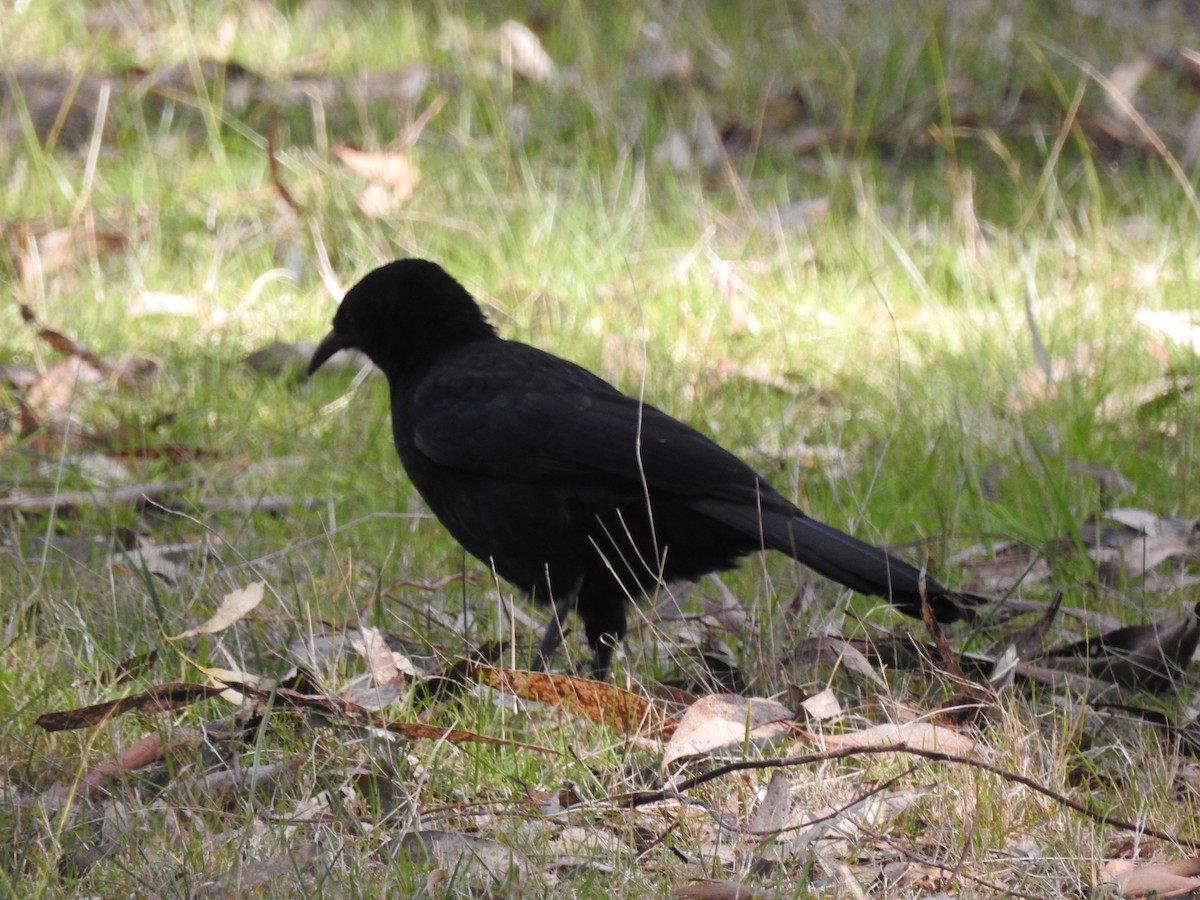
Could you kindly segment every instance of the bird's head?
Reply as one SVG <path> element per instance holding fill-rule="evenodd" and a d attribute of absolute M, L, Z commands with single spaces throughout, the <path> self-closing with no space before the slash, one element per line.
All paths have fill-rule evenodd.
<path fill-rule="evenodd" d="M 332 329 L 316 348 L 307 370 L 309 376 L 341 349 L 356 349 L 362 352 L 391 379 L 435 360 L 439 355 L 466 342 L 495 335 L 476 302 L 467 290 L 435 263 L 420 259 L 404 259 L 391 262 L 370 272 L 345 295 L 334 317 Z"/>

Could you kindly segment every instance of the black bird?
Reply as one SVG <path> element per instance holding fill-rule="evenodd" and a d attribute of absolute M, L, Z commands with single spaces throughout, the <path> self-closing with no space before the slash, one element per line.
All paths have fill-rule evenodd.
<path fill-rule="evenodd" d="M 745 463 L 696 430 L 616 388 L 580 366 L 533 347 L 499 337 L 467 290 L 433 262 L 405 258 L 372 271 L 347 293 L 309 365 L 310 375 L 339 350 L 354 348 L 363 352 L 389 379 L 394 442 L 405 471 L 429 508 L 465 549 L 536 600 L 555 604 L 555 613 L 533 662 L 542 669 L 562 640 L 562 621 L 573 607 L 583 619 L 597 677 L 607 677 L 615 642 L 626 633 L 626 604 L 658 584 L 686 580 L 735 566 L 740 557 L 764 548 L 778 550 L 857 592 L 887 598 L 904 613 L 920 618 L 923 592 L 937 620 L 953 621 L 967 616 L 972 598 L 956 594 L 906 562 L 804 514 Z"/>

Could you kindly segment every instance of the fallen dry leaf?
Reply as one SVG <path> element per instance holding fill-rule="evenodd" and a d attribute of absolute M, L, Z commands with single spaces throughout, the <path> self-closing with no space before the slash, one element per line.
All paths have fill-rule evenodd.
<path fill-rule="evenodd" d="M 867 748 L 901 744 L 916 749 L 957 754 L 961 755 L 971 753 L 977 746 L 974 740 L 954 730 L 922 721 L 914 721 L 901 724 L 886 723 L 851 733 L 822 735 L 817 739 L 825 746 L 835 748 Z"/>
<path fill-rule="evenodd" d="M 34 723 L 49 732 L 80 729 L 99 725 L 111 717 L 133 710 L 154 713 L 177 709 L 222 693 L 223 687 L 186 683 L 162 684 L 134 695 L 116 700 L 75 709 L 41 714 Z"/>
<path fill-rule="evenodd" d="M 242 705 L 246 700 L 246 696 L 269 692 L 275 688 L 277 683 L 273 679 L 247 672 L 219 667 L 208 667 L 191 662 L 198 671 L 224 687 L 220 695 L 226 701 L 235 705 Z"/>
<path fill-rule="evenodd" d="M 908 789 L 879 793 L 870 793 L 852 802 L 818 808 L 799 808 L 794 811 L 786 827 L 797 830 L 796 844 L 808 847 L 820 846 L 830 859 L 853 855 L 855 847 L 869 835 L 878 835 L 893 821 L 918 804 L 926 793 L 925 789 Z"/>
<path fill-rule="evenodd" d="M 1123 62 L 1114 67 L 1108 77 L 1108 88 L 1105 93 L 1106 102 L 1110 112 L 1125 134 L 1131 139 L 1137 135 L 1137 123 L 1133 114 L 1136 97 L 1144 80 L 1156 67 L 1155 59 L 1147 54 Z"/>
<path fill-rule="evenodd" d="M 100 258 L 105 254 L 114 252 L 126 246 L 131 236 L 112 226 L 97 223 L 93 217 L 89 216 L 80 224 L 60 228 L 41 234 L 27 244 L 19 244 L 14 248 L 20 279 L 26 285 L 33 285 L 49 276 L 63 271 L 80 264 L 80 257 L 85 253 L 94 258 Z"/>
<path fill-rule="evenodd" d="M 791 807 L 791 790 L 789 778 L 784 769 L 776 769 L 773 774 L 750 824 L 750 831 L 763 834 L 780 830 L 786 825 Z"/>
<path fill-rule="evenodd" d="M 38 374 L 33 368 L 24 365 L 0 363 L 0 386 L 23 392 L 27 391 L 38 381 Z"/>
<path fill-rule="evenodd" d="M 332 868 L 334 856 L 320 841 L 302 841 L 288 845 L 287 851 L 263 860 L 244 860 L 230 871 L 209 879 L 192 894 L 197 898 L 217 898 L 253 895 L 272 892 L 270 890 L 258 891 L 258 887 L 280 883 L 287 884 L 287 879 L 316 870 L 320 873 L 327 873 Z M 255 789 L 267 793 L 263 778 L 248 784 L 239 784 L 239 796 L 245 796 Z M 323 881 L 326 875 L 317 874 L 316 880 Z M 193 798 L 198 794 L 194 792 L 187 797 Z"/>
<path fill-rule="evenodd" d="M 119 459 L 103 453 L 84 451 L 79 453 L 65 454 L 54 460 L 43 460 L 38 466 L 38 473 L 52 484 L 58 474 L 65 469 L 73 471 L 83 478 L 89 485 L 102 489 L 112 488 L 129 484 L 133 479 L 130 469 Z"/>
<path fill-rule="evenodd" d="M 86 346 L 74 338 L 42 324 L 31 307 L 24 303 L 19 303 L 18 307 L 22 321 L 34 329 L 38 337 L 56 350 L 66 355 L 80 358 L 102 373 L 107 374 L 110 368 L 108 364 Z"/>
<path fill-rule="evenodd" d="M 773 895 L 746 884 L 729 880 L 717 879 L 708 879 L 672 889 L 671 896 L 677 900 L 755 900 Z"/>
<path fill-rule="evenodd" d="M 1099 566 L 1099 574 L 1103 583 L 1117 586 L 1122 580 L 1139 578 L 1168 560 L 1179 559 L 1196 562 L 1197 555 L 1187 542 L 1174 536 L 1158 535 L 1135 540 L 1124 548 L 1098 548 L 1092 554 Z"/>
<path fill-rule="evenodd" d="M 339 160 L 351 171 L 370 181 L 358 197 L 358 205 L 365 215 L 372 218 L 381 218 L 396 212 L 408 202 L 420 181 L 420 171 L 404 153 L 359 151 L 340 145 L 334 151 Z"/>
<path fill-rule="evenodd" d="M 375 712 L 383 709 L 398 701 L 408 693 L 408 688 L 404 682 L 395 681 L 384 685 L 372 686 L 348 686 L 337 692 L 335 697 L 368 712 Z"/>
<path fill-rule="evenodd" d="M 523 853 L 497 841 L 466 833 L 430 830 L 408 831 L 389 843 L 386 849 L 396 860 L 402 860 L 406 866 L 415 865 L 465 875 L 477 888 L 516 888 L 533 874 L 534 866 Z"/>
<path fill-rule="evenodd" d="M 1129 508 L 1113 508 L 1081 524 L 1077 532 L 1066 534 L 1046 544 L 1050 556 L 1075 555 L 1080 542 L 1097 567 L 1099 576 L 1110 583 L 1147 576 L 1154 568 L 1174 559 L 1194 561 L 1198 558 L 1193 543 L 1198 541 L 1197 520 L 1158 515 L 1149 511 Z M 948 562 L 961 566 L 972 574 L 966 589 L 998 592 L 1008 590 L 1019 582 L 1028 585 L 1044 581 L 1051 576 L 1052 568 L 1046 555 L 1018 542 L 1004 542 L 986 546 L 976 545 L 954 555 Z"/>
<path fill-rule="evenodd" d="M 819 721 L 829 721 L 841 717 L 843 711 L 837 698 L 831 689 L 827 688 L 801 702 L 802 709 L 812 718 Z"/>
<path fill-rule="evenodd" d="M 63 432 L 71 421 L 73 412 L 78 408 L 83 407 L 94 394 L 97 387 L 104 383 L 107 373 L 78 356 L 71 356 L 48 367 L 29 390 L 22 405 L 23 421 L 22 431 L 27 434 L 37 429 L 48 429 L 55 433 Z"/>
<path fill-rule="evenodd" d="M 1126 687 L 1138 687 L 1152 691 L 1166 690 L 1177 684 L 1180 676 L 1188 665 L 1200 641 L 1200 602 L 1190 615 L 1174 623 L 1127 626 L 1053 650 L 1042 663 L 1048 666 L 1061 666 L 1080 661 L 1089 676 Z"/>
<path fill-rule="evenodd" d="M 865 677 L 880 689 L 886 689 L 886 682 L 863 653 L 850 642 L 840 637 L 819 635 L 803 638 L 793 655 L 794 664 L 798 667 L 820 664 L 836 666 Z"/>
<path fill-rule="evenodd" d="M 1195 354 L 1200 355 L 1200 313 L 1190 309 L 1184 310 L 1139 310 L 1134 315 L 1133 320 L 1158 336 L 1190 350 Z"/>
<path fill-rule="evenodd" d="M 772 225 L 776 224 L 785 227 L 807 226 L 821 221 L 827 218 L 832 207 L 832 202 L 829 196 L 817 196 L 794 201 L 774 207 L 771 212 L 765 219 L 765 224 Z"/>
<path fill-rule="evenodd" d="M 657 737 L 669 735 L 675 729 L 675 722 L 647 699 L 620 689 L 609 683 L 555 674 L 529 672 L 478 665 L 473 674 L 480 683 L 512 695 L 552 705 L 607 725 L 625 734 Z"/>
<path fill-rule="evenodd" d="M 514 71 L 535 83 L 546 84 L 553 80 L 557 71 L 555 64 L 543 47 L 540 40 L 534 32 L 521 23 L 511 19 L 504 22 L 499 29 L 502 65 L 507 69 Z"/>
<path fill-rule="evenodd" d="M 127 309 L 128 315 L 135 317 L 154 315 L 161 315 L 179 317 L 196 317 L 199 313 L 199 303 L 197 298 L 189 295 L 158 291 L 143 291 L 131 301 Z"/>
<path fill-rule="evenodd" d="M 1185 168 L 1189 170 L 1194 169 L 1200 161 L 1200 110 L 1196 110 L 1189 118 L 1185 131 L 1182 158 Z"/>
<path fill-rule="evenodd" d="M 242 589 L 232 591 L 224 597 L 209 620 L 196 627 L 185 631 L 167 639 L 173 641 L 177 641 L 190 637 L 217 633 L 226 629 L 244 617 L 262 602 L 265 586 L 264 582 L 255 582 Z"/>
<path fill-rule="evenodd" d="M 1100 871 L 1100 883 L 1114 885 L 1122 897 L 1136 900 L 1153 896 L 1162 897 L 1194 897 L 1200 890 L 1200 858 L 1193 858 L 1164 862 L 1141 863 L 1133 860 L 1117 859 L 1109 860 Z"/>
<path fill-rule="evenodd" d="M 1168 373 L 1150 379 L 1123 390 L 1106 394 L 1094 411 L 1099 419 L 1110 422 L 1125 422 L 1135 417 L 1142 419 L 1151 415 L 1164 412 L 1193 389 L 1192 377 L 1186 373 Z"/>
<path fill-rule="evenodd" d="M 1117 583 L 1123 578 L 1139 578 L 1169 560 L 1179 558 L 1194 562 L 1197 556 L 1191 545 L 1197 536 L 1197 520 L 1161 516 L 1146 510 L 1131 508 L 1114 508 L 1106 511 L 1100 516 L 1081 525 L 1080 535 L 1091 557 L 1096 561 L 1101 578 L 1109 583 Z M 1065 544 L 1071 537 L 1065 536 L 1060 541 Z"/>
<path fill-rule="evenodd" d="M 372 684 L 379 686 L 400 682 L 409 677 L 415 677 L 417 673 L 411 662 L 402 654 L 394 652 L 389 646 L 385 637 L 378 629 L 370 626 L 364 626 L 351 639 L 351 645 L 363 658 L 367 662 Z"/>
<path fill-rule="evenodd" d="M 700 595 L 700 599 L 706 620 L 715 626 L 736 633 L 741 633 L 747 626 L 749 617 L 740 599 L 717 575 L 709 574 L 709 581 L 716 586 L 719 599 L 712 597 L 705 593 Z"/>
<path fill-rule="evenodd" d="M 1194 529 L 1194 523 L 1188 520 L 1170 517 L 1165 517 L 1148 510 L 1126 507 L 1117 507 L 1105 511 L 1101 517 L 1150 536 L 1169 535 L 1188 536 Z"/>
<path fill-rule="evenodd" d="M 725 694 L 702 697 L 689 708 L 664 750 L 662 765 L 666 767 L 677 759 L 710 753 L 722 748 L 737 746 L 750 742 L 757 745 L 774 741 L 787 734 L 794 716 L 791 711 L 778 702 L 761 698 L 750 698 Z"/>

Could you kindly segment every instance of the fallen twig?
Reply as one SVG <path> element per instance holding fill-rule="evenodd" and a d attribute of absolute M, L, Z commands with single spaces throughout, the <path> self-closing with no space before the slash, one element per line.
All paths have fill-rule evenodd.
<path fill-rule="evenodd" d="M 917 748 L 901 743 L 874 747 L 842 748 L 789 757 L 731 762 L 695 776 L 675 782 L 663 790 L 632 793 L 619 798 L 625 805 L 634 808 L 662 801 L 708 782 L 736 772 L 765 769 L 802 767 L 816 763 L 859 756 L 904 753 L 933 761 L 964 765 L 990 772 L 1007 781 L 1022 785 L 1096 822 L 1113 827 L 1146 835 L 1192 849 L 1200 848 L 1200 838 L 1186 838 L 1158 829 L 1104 814 L 1027 777 L 972 757 Z"/>
<path fill-rule="evenodd" d="M 29 495 L 21 494 L 0 498 L 0 510 L 12 509 L 30 511 L 51 510 L 90 505 L 127 505 L 149 500 L 159 500 L 168 495 L 188 490 L 202 484 L 203 478 L 192 478 L 182 480 L 152 483 L 144 483 L 109 489 L 61 492 L 53 495 Z"/>

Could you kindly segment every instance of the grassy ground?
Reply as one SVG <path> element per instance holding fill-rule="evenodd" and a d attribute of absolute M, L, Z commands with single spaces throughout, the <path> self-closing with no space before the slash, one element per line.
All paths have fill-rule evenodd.
<path fill-rule="evenodd" d="M 1110 505 L 1192 517 L 1198 405 L 1184 385 L 1199 367 L 1183 326 L 1155 333 L 1137 315 L 1192 308 L 1200 246 L 1189 182 L 1173 167 L 1196 96 L 1163 65 L 1134 89 L 1145 131 L 1116 115 L 1086 65 L 1108 75 L 1187 28 L 1186 8 L 1044 11 L 1037 3 L 617 4 L 600 14 L 583 5 L 307 3 L 17 5 L 0 12 L 7 84 L 0 210 L 3 238 L 0 363 L 44 373 L 65 358 L 21 318 L 21 307 L 111 362 L 145 360 L 140 378 L 106 378 L 34 405 L 28 385 L 0 384 L 0 498 L 191 479 L 163 508 L 98 501 L 55 510 L 0 509 L 0 833 L 0 893 L 80 896 L 235 894 L 238 877 L 264 895 L 663 894 L 709 877 L 784 895 L 845 892 L 1055 895 L 1092 889 L 1106 859 L 1187 857 L 1187 848 L 1094 822 L 1024 787 L 977 770 L 894 755 L 787 768 L 787 815 L 753 821 L 772 795 L 770 770 L 731 776 L 632 812 L 614 797 L 660 786 L 663 742 L 484 689 L 422 707 L 408 685 L 378 714 L 546 748 L 396 737 L 312 711 L 234 720 L 225 699 L 47 735 L 37 715 L 114 699 L 166 682 L 208 683 L 188 661 L 280 679 L 304 652 L 323 695 L 361 686 L 362 656 L 334 639 L 368 625 L 395 635 L 424 673 L 515 632 L 523 660 L 543 619 L 453 544 L 415 499 L 391 450 L 385 384 L 345 370 L 305 381 L 243 362 L 266 343 L 318 340 L 333 313 L 329 277 L 346 287 L 377 263 L 406 254 L 438 259 L 483 301 L 502 332 L 573 358 L 735 447 L 813 515 L 926 560 L 944 581 L 970 580 L 945 560 L 975 543 L 1007 537 L 1041 549 Z M 724 579 L 748 615 L 735 629 L 695 618 L 720 588 L 704 583 L 685 604 L 693 622 L 650 622 L 619 655 L 617 682 L 641 693 L 692 670 L 688 648 L 723 648 L 755 694 L 789 704 L 829 683 L 847 713 L 818 732 L 927 715 L 958 688 L 929 669 L 890 675 L 886 686 L 804 656 L 802 638 L 912 626 L 770 557 Z M 1050 691 L 1018 689 L 990 702 L 977 756 L 1105 812 L 1196 840 L 1194 764 L 1172 741 Z M 1175 619 L 1190 594 L 1125 584 L 1101 590 L 1088 565 L 1070 557 L 1017 596 L 1097 609 L 1127 623 Z M 20 71 L 33 62 L 66 74 L 82 96 L 112 73 L 103 127 L 12 99 Z M 338 160 L 337 146 L 405 154 L 421 173 L 412 195 L 373 217 L 359 207 L 368 181 Z M 266 601 L 229 631 L 169 644 L 162 639 L 202 622 L 223 595 L 261 580 Z M 557 69 L 541 84 L 511 69 L 498 29 L 511 16 L 533 27 Z M 89 794 L 89 773 L 149 734 L 168 748 L 160 762 Z M 816 837 L 797 823 L 869 795 L 880 809 L 843 811 L 842 831 Z M 1187 720 L 1188 685 L 1171 696 L 1130 701 Z M 150 91 L 142 74 L 173 65 L 188 76 L 182 87 Z M 355 76 L 404 68 L 417 87 L 363 86 Z M 137 553 L 174 543 L 182 550 L 153 576 Z M 199 779 L 234 759 L 246 779 L 217 789 Z M 278 516 L 235 507 L 243 499 L 295 500 Z M 416 828 L 446 832 L 430 858 L 411 847 Z M 960 633 L 955 646 L 987 650 L 997 635 Z M 205 736 L 202 723 L 223 722 L 242 738 Z M 788 752 L 788 744 L 726 753 L 737 758 Z M 125 663 L 154 649 L 155 661 L 129 675 Z M 209 70 L 214 58 L 251 70 Z"/>

